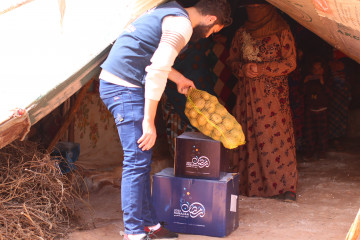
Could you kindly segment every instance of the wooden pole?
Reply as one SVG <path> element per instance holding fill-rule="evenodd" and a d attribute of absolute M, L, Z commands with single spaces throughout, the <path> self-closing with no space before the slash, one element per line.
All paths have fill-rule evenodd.
<path fill-rule="evenodd" d="M 73 142 L 75 141 L 74 130 L 75 122 L 74 124 L 74 120 L 73 118 L 70 124 L 69 123 L 68 134 L 68 140 L 69 142 Z M 71 108 L 74 104 L 75 100 L 74 96 L 71 96 L 70 99 L 70 110 Z"/>
<path fill-rule="evenodd" d="M 86 95 L 87 91 L 94 79 L 93 77 L 92 79 L 87 82 L 83 87 L 77 95 L 74 105 L 71 107 L 66 116 L 63 124 L 58 131 L 49 145 L 47 149 L 47 153 L 51 153 L 56 144 L 59 140 L 60 138 L 68 128 L 74 117 L 82 101 Z"/>
<path fill-rule="evenodd" d="M 358 237 L 360 233 L 360 208 L 355 219 L 350 228 L 345 240 L 357 240 Z"/>

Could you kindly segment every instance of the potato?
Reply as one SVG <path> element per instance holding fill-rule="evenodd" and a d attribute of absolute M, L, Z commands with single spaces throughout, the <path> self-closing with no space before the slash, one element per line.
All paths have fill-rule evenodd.
<path fill-rule="evenodd" d="M 232 149 L 233 146 L 228 142 L 226 138 L 222 136 L 220 139 L 220 140 L 225 148 Z"/>
<path fill-rule="evenodd" d="M 223 135 L 227 134 L 228 131 L 227 130 L 224 125 L 220 124 L 216 126 L 218 127 L 218 129 L 218 131 L 219 129 L 222 134 Z"/>
<path fill-rule="evenodd" d="M 210 136 L 211 138 L 217 141 L 219 141 L 221 138 L 222 137 L 215 135 L 213 132 Z"/>
<path fill-rule="evenodd" d="M 189 112 L 189 114 L 190 118 L 195 119 L 197 118 L 198 114 L 198 113 L 195 109 L 191 109 Z"/>
<path fill-rule="evenodd" d="M 236 129 L 231 130 L 230 135 L 235 138 L 238 139 L 239 142 L 243 144 L 245 141 L 245 137 L 241 129 L 240 131 L 238 128 L 234 128 Z"/>
<path fill-rule="evenodd" d="M 189 114 L 190 110 L 191 109 L 185 108 L 184 112 L 187 117 L 189 118 Z"/>
<path fill-rule="evenodd" d="M 218 102 L 218 99 L 214 96 L 211 95 L 209 99 L 209 101 L 215 104 L 219 103 Z"/>
<path fill-rule="evenodd" d="M 220 139 L 222 135 L 220 131 L 219 131 L 215 128 L 214 128 L 211 134 L 211 137 L 215 140 L 220 140 Z"/>
<path fill-rule="evenodd" d="M 209 100 L 211 95 L 205 91 L 202 91 L 201 93 L 201 97 L 205 100 Z"/>
<path fill-rule="evenodd" d="M 201 115 L 199 115 L 197 120 L 199 125 L 199 126 L 203 126 L 207 124 L 207 120 L 205 116 Z"/>
<path fill-rule="evenodd" d="M 216 105 L 212 102 L 210 101 L 206 101 L 205 108 L 207 112 L 211 114 L 212 113 L 214 113 L 216 109 Z"/>
<path fill-rule="evenodd" d="M 205 104 L 205 100 L 201 98 L 197 99 L 194 101 L 195 106 L 200 110 L 204 108 Z"/>
<path fill-rule="evenodd" d="M 208 112 L 204 111 L 202 111 L 202 113 L 206 119 L 210 120 L 210 114 Z"/>
<path fill-rule="evenodd" d="M 223 119 L 223 122 L 222 122 L 226 130 L 230 130 L 234 128 L 236 122 L 235 121 L 234 123 L 235 119 L 231 119 L 227 117 Z"/>
<path fill-rule="evenodd" d="M 202 97 L 201 96 L 200 90 L 195 89 L 191 89 L 189 93 L 190 98 L 194 101 Z"/>
<path fill-rule="evenodd" d="M 203 134 L 208 136 L 211 137 L 211 135 L 212 131 L 208 129 L 204 129 L 202 132 Z"/>
<path fill-rule="evenodd" d="M 208 123 L 205 125 L 206 129 L 210 130 L 210 131 L 214 129 L 214 128 L 213 124 L 209 123 Z"/>
<path fill-rule="evenodd" d="M 227 115 L 228 113 L 228 112 L 225 107 L 220 104 L 218 104 L 217 103 L 215 112 L 221 116 L 223 117 Z"/>
<path fill-rule="evenodd" d="M 200 127 L 199 126 L 199 125 L 196 119 L 190 119 L 190 121 L 191 125 L 195 127 L 196 128 Z"/>
<path fill-rule="evenodd" d="M 222 118 L 219 114 L 215 113 L 213 113 L 212 115 L 211 113 L 210 119 L 216 124 L 218 124 L 222 122 Z"/>
<path fill-rule="evenodd" d="M 185 109 L 189 109 L 193 108 L 193 104 L 189 101 L 186 101 Z"/>
<path fill-rule="evenodd" d="M 238 141 L 237 141 L 233 139 L 225 138 L 227 139 L 223 138 L 222 137 L 221 141 L 223 144 L 225 148 L 229 149 L 233 149 L 237 147 L 238 147 Z"/>

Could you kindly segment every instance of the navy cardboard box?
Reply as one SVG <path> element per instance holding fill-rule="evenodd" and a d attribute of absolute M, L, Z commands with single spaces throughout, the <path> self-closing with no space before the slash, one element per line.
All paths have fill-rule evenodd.
<path fill-rule="evenodd" d="M 238 213 L 238 195 L 239 173 L 229 173 L 219 180 L 197 179 L 175 177 L 172 168 L 167 168 L 153 176 L 153 202 L 159 221 L 164 222 L 168 229 L 175 232 L 181 233 L 219 237 L 227 236 L 239 226 Z"/>
<path fill-rule="evenodd" d="M 229 151 L 219 142 L 199 132 L 185 132 L 176 138 L 175 143 L 175 158 L 174 160 L 175 176 L 182 177 L 214 179 L 219 179 L 226 174 L 229 162 Z"/>

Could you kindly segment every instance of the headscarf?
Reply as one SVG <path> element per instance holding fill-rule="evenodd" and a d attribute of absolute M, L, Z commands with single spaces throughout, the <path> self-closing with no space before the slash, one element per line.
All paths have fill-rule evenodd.
<path fill-rule="evenodd" d="M 251 36 L 255 38 L 259 38 L 272 35 L 281 32 L 285 29 L 288 29 L 289 27 L 285 20 L 283 19 L 277 11 L 275 7 L 268 5 L 268 7 L 272 7 L 271 8 L 268 14 L 258 22 L 252 22 L 248 21 L 244 24 L 244 28 L 245 28 L 247 33 L 251 34 Z"/>

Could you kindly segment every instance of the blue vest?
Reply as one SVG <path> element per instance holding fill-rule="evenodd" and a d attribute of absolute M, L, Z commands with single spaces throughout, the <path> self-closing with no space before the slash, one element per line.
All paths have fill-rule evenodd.
<path fill-rule="evenodd" d="M 189 18 L 186 10 L 173 0 L 172 2 L 166 3 L 148 11 L 130 24 L 118 38 L 114 44 L 107 58 L 101 66 L 105 70 L 137 86 L 144 86 L 146 73 L 145 68 L 151 64 L 150 60 L 159 45 L 162 33 L 162 21 L 164 17 L 172 15 L 173 16 L 183 16 Z"/>

